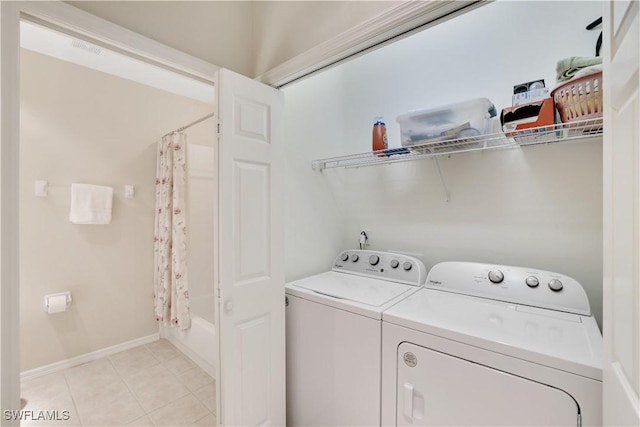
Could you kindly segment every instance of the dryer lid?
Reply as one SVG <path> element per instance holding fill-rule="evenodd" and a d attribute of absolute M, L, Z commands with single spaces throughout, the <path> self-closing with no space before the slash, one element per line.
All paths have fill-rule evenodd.
<path fill-rule="evenodd" d="M 380 307 L 397 297 L 410 290 L 416 289 L 414 286 L 393 282 L 337 272 L 328 272 L 287 284 L 288 287 L 304 289 L 315 293 L 321 295 L 341 300 L 345 300 L 362 304 L 372 307 Z"/>
<path fill-rule="evenodd" d="M 398 303 L 383 313 L 383 321 L 390 323 L 526 360 L 602 381 L 603 351 L 601 334 L 593 317 L 574 314 L 457 294 L 438 290 L 423 288 Z"/>

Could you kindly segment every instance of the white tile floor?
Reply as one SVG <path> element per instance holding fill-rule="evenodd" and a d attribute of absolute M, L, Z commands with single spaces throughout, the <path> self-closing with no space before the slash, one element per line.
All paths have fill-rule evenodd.
<path fill-rule="evenodd" d="M 70 419 L 57 421 L 34 420 L 24 421 L 20 425 L 48 426 L 216 426 L 215 407 L 215 380 L 196 365 L 165 339 L 154 342 L 57 373 L 22 382 L 22 398 L 26 400 L 25 411 L 60 411 L 60 418 L 64 418 L 61 411 L 69 411 Z"/>

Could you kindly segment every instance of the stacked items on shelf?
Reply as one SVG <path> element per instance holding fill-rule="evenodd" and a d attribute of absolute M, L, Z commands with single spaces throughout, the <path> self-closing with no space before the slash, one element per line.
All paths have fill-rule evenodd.
<path fill-rule="evenodd" d="M 543 136 L 553 129 L 555 121 L 555 114 L 553 101 L 549 96 L 549 91 L 545 86 L 544 78 L 530 82 L 514 85 L 512 101 L 512 106 L 503 109 L 500 118 L 502 129 L 507 137 L 512 137 L 519 142 L 523 136 L 529 139 Z"/>
<path fill-rule="evenodd" d="M 602 32 L 600 32 L 595 48 L 595 57 L 571 57 L 558 61 L 556 69 L 558 86 L 552 91 L 552 96 L 555 102 L 562 123 L 578 125 L 586 121 L 596 120 L 600 122 L 599 127 L 594 126 L 587 130 L 593 132 L 602 130 L 601 120 L 603 111 L 602 74 L 602 59 L 599 54 L 602 44 Z M 585 26 L 587 31 L 596 30 L 602 25 L 602 16 Z"/>
<path fill-rule="evenodd" d="M 540 129 L 532 128 L 521 131 L 515 131 L 515 138 L 507 138 L 503 132 L 489 134 L 467 138 L 455 139 L 436 142 L 423 142 L 406 147 L 367 152 L 315 160 L 312 164 L 312 168 L 319 171 L 332 168 L 358 167 L 409 161 L 423 159 L 441 155 L 447 155 L 465 152 L 516 148 L 526 146 L 566 141 L 581 140 L 602 133 L 602 118 L 595 118 L 587 120 L 577 121 L 570 124 L 560 123 Z"/>
<path fill-rule="evenodd" d="M 562 123 L 569 124 L 602 117 L 603 110 L 602 73 L 602 61 L 600 57 L 591 58 L 571 57 L 559 61 L 557 67 L 559 85 L 551 92 Z"/>
<path fill-rule="evenodd" d="M 575 133 L 579 132 L 585 134 L 602 131 L 602 114 L 603 110 L 602 95 L 602 60 L 599 55 L 602 42 L 601 34 L 596 44 L 595 57 L 579 57 L 575 56 L 562 59 L 557 62 L 556 70 L 557 74 L 557 87 L 550 92 L 545 88 L 543 79 L 514 86 L 513 106 L 503 109 L 501 116 L 501 123 L 506 136 L 514 136 L 513 131 L 534 128 L 546 132 L 545 126 L 550 126 L 561 122 L 568 129 Z M 587 26 L 587 30 L 596 29 L 602 22 L 602 18 L 598 18 Z M 530 132 L 524 134 L 520 133 L 516 139 L 520 142 L 522 136 L 533 137 Z M 595 122 L 592 126 L 584 126 L 591 121 Z M 557 108 L 559 120 L 555 120 Z"/>
<path fill-rule="evenodd" d="M 506 136 L 513 137 L 519 142 L 525 137 L 530 139 L 541 133 L 546 133 L 553 129 L 553 125 L 557 123 L 565 124 L 565 129 L 571 129 L 575 132 L 590 133 L 602 131 L 602 120 L 595 120 L 594 126 L 584 126 L 585 122 L 591 121 L 602 118 L 603 107 L 602 98 L 602 70 L 600 58 L 589 58 L 571 57 L 559 61 L 557 67 L 558 77 L 558 85 L 550 92 L 545 88 L 543 80 L 515 86 L 513 98 L 513 106 L 503 109 L 500 117 L 502 128 Z M 537 83 L 543 87 L 529 90 L 521 93 L 517 92 L 518 88 Z M 522 104 L 523 99 L 528 102 Z"/>
<path fill-rule="evenodd" d="M 474 99 L 459 103 L 430 109 L 413 110 L 397 117 L 401 132 L 401 148 L 390 148 L 386 147 L 386 128 L 382 119 L 377 119 L 374 128 L 373 151 L 344 156 L 321 159 L 312 162 L 312 167 L 319 171 L 329 168 L 356 167 L 414 160 L 463 152 L 511 148 L 562 141 L 579 140 L 602 134 L 602 71 L 599 53 L 602 42 L 601 34 L 596 44 L 596 57 L 572 57 L 560 60 L 557 65 L 557 86 L 552 90 L 546 88 L 542 79 L 513 86 L 512 106 L 503 109 L 500 116 L 501 132 L 492 133 L 492 119 L 497 113 L 492 102 L 485 98 Z M 587 26 L 588 31 L 600 26 L 603 18 L 599 18 Z"/>

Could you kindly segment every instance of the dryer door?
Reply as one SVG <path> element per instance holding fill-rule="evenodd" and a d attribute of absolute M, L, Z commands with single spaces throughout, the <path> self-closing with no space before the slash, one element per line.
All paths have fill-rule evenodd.
<path fill-rule="evenodd" d="M 398 348 L 397 361 L 397 393 L 396 426 L 437 426 L 450 425 L 497 426 L 502 425 L 517 426 L 521 425 L 550 426 L 578 426 L 579 406 L 570 395 L 559 389 L 426 348 L 403 342 Z"/>

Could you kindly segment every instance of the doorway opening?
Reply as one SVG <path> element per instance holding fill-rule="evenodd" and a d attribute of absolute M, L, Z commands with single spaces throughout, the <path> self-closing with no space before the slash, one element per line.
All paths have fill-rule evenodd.
<path fill-rule="evenodd" d="M 216 397 L 214 380 L 217 360 L 213 266 L 213 217 L 215 120 L 206 120 L 186 130 L 189 171 L 187 209 L 190 232 L 187 260 L 189 268 L 192 328 L 184 332 L 158 326 L 153 314 L 156 145 L 162 136 L 216 110 L 213 85 L 172 72 L 90 42 L 23 20 L 21 26 L 20 204 L 20 367 L 25 410 L 54 412 L 55 419 L 33 420 L 42 425 L 125 425 L 135 421 L 139 426 L 170 422 L 171 416 L 215 426 Z M 80 225 L 69 222 L 73 182 L 113 188 L 111 219 L 108 225 Z M 70 291 L 71 303 L 54 310 L 53 303 L 43 309 L 43 298 Z M 41 191 L 34 195 L 36 181 Z"/>

